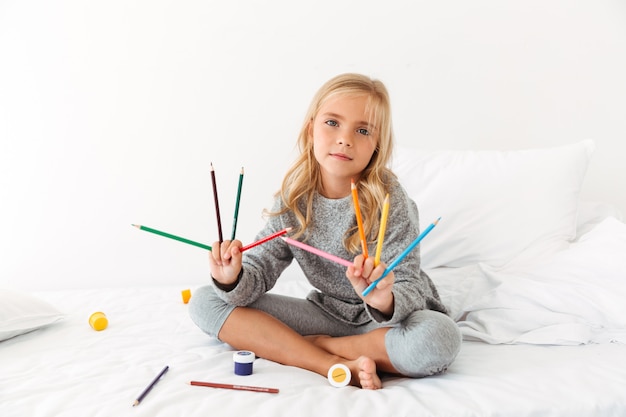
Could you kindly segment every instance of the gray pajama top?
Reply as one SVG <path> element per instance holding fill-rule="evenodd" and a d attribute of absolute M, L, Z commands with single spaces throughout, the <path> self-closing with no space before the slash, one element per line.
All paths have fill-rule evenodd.
<path fill-rule="evenodd" d="M 386 320 L 381 313 L 365 304 L 353 288 L 345 274 L 346 267 L 291 245 L 279 238 L 247 250 L 243 255 L 243 268 L 238 284 L 230 291 L 223 290 L 213 281 L 216 294 L 230 305 L 247 306 L 273 287 L 283 271 L 295 259 L 314 289 L 308 294 L 307 299 L 338 320 L 353 325 L 362 325 L 372 320 L 390 325 L 401 323 L 412 311 L 428 309 L 446 313 L 434 284 L 425 272 L 420 269 L 420 245 L 411 251 L 393 271 L 395 275 L 393 290 L 395 306 L 393 316 Z M 306 233 L 304 243 L 350 261 L 355 257 L 343 247 L 344 232 L 357 225 L 352 196 L 339 199 L 328 199 L 317 193 L 314 198 L 312 222 Z M 389 265 L 419 235 L 419 221 L 417 206 L 408 196 L 397 180 L 393 179 L 388 188 L 390 196 L 390 206 L 381 260 Z M 297 222 L 293 213 L 289 212 L 282 215 L 270 217 L 264 228 L 256 235 L 259 239 L 288 227 L 296 226 Z M 282 205 L 281 197 L 276 197 L 272 211 L 277 211 Z M 368 246 L 368 252 L 373 256 L 376 248 L 374 242 Z"/>

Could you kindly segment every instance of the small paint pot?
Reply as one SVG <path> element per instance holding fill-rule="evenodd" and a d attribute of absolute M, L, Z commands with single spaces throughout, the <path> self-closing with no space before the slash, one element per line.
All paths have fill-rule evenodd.
<path fill-rule="evenodd" d="M 329 369 L 327 377 L 331 385 L 335 387 L 343 387 L 349 384 L 351 380 L 351 371 L 346 365 L 342 364 L 335 364 Z"/>
<path fill-rule="evenodd" d="M 189 301 L 191 297 L 191 290 L 189 289 L 184 289 L 186 290 L 182 290 L 181 293 L 182 299 L 184 304 L 188 304 Z"/>
<path fill-rule="evenodd" d="M 234 373 L 237 375 L 243 375 L 241 376 L 250 375 L 253 373 L 253 363 L 255 359 L 255 354 L 250 351 L 238 351 L 233 354 L 234 368 Z"/>
<path fill-rule="evenodd" d="M 100 331 L 106 329 L 108 325 L 108 320 L 106 316 L 103 312 L 94 312 L 89 318 L 89 323 L 92 328 L 97 331 Z"/>

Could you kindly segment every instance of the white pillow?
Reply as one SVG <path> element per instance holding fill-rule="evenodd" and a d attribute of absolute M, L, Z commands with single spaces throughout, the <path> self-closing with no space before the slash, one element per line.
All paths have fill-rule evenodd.
<path fill-rule="evenodd" d="M 61 312 L 46 302 L 35 297 L 26 294 L 0 289 L 0 341 L 8 339 L 40 328 L 53 323 L 65 317 Z"/>
<path fill-rule="evenodd" d="M 594 145 L 593 141 L 587 140 L 573 144 L 550 148 L 508 151 L 483 150 L 473 151 L 460 150 L 426 151 L 399 146 L 395 154 L 391 166 L 410 196 L 418 205 L 422 230 L 439 217 L 443 217 L 437 227 L 421 242 L 422 268 L 429 269 L 443 266 L 460 267 L 481 262 L 494 266 L 502 266 L 524 251 L 529 255 L 552 253 L 564 248 L 575 237 L 577 208 L 581 188 Z"/>
<path fill-rule="evenodd" d="M 485 282 L 492 284 L 494 288 L 463 308 L 466 313 L 459 325 L 465 337 L 469 339 L 477 339 L 492 343 L 573 344 L 620 342 L 626 344 L 626 310 L 624 306 L 626 295 L 626 225 L 609 216 L 567 249 L 556 254 L 547 262 L 497 270 L 482 266 Z"/>

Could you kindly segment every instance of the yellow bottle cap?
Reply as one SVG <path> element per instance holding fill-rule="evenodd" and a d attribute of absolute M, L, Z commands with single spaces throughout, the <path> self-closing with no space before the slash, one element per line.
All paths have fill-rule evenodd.
<path fill-rule="evenodd" d="M 328 374 L 328 379 L 331 385 L 335 387 L 343 387 L 349 384 L 351 380 L 351 371 L 346 365 L 342 364 L 335 364 L 329 369 Z"/>
<path fill-rule="evenodd" d="M 91 315 L 89 319 L 89 323 L 92 328 L 97 331 L 100 331 L 106 329 L 108 325 L 108 319 L 107 319 L 105 314 L 101 312 L 96 312 Z"/>

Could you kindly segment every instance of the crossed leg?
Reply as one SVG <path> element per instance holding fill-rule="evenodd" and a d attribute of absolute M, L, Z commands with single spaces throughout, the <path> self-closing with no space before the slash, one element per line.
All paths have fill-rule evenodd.
<path fill-rule="evenodd" d="M 236 307 L 224 323 L 219 333 L 219 339 L 238 349 L 252 350 L 259 356 L 282 364 L 303 368 L 325 376 L 332 365 L 339 363 L 346 364 L 352 373 L 351 384 L 366 389 L 378 389 L 383 386 L 377 374 L 377 366 L 381 371 L 397 373 L 391 364 L 387 354 L 384 340 L 387 329 L 382 328 L 360 335 L 340 337 L 318 336 L 302 336 L 279 320 L 260 310 L 244 307 Z"/>

